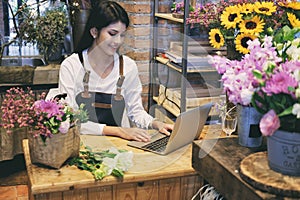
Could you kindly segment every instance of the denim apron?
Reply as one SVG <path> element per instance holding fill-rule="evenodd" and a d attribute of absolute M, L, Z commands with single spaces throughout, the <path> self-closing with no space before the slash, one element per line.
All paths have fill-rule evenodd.
<path fill-rule="evenodd" d="M 97 92 L 93 92 L 89 91 L 89 79 L 90 71 L 86 70 L 84 66 L 82 52 L 78 54 L 84 70 L 85 70 L 85 74 L 83 79 L 84 91 L 79 93 L 76 97 L 76 101 L 78 105 L 85 104 L 84 109 L 86 109 L 89 115 L 89 120 L 95 122 L 105 124 L 111 126 L 121 126 L 122 117 L 124 112 L 125 104 L 124 98 L 121 94 L 121 87 L 125 78 L 123 74 L 123 58 L 121 55 L 119 58 L 119 78 L 117 82 L 117 86 L 116 93 L 112 94 Z"/>

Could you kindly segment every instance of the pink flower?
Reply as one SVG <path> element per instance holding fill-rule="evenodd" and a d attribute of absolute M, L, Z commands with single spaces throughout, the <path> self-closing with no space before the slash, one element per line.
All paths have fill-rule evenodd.
<path fill-rule="evenodd" d="M 278 72 L 273 75 L 272 75 L 270 79 L 266 81 L 266 84 L 264 88 L 262 88 L 263 91 L 269 95 L 283 93 L 290 94 L 289 87 L 290 87 L 294 88 L 298 86 L 298 84 L 296 80 L 289 74 L 291 73 L 286 72 L 282 71 L 284 72 Z"/>
<path fill-rule="evenodd" d="M 61 122 L 59 129 L 60 132 L 63 133 L 67 133 L 70 127 L 70 122 L 69 118 L 65 121 Z"/>
<path fill-rule="evenodd" d="M 47 117 L 50 118 L 53 116 L 55 116 L 57 117 L 64 114 L 63 110 L 62 112 L 62 107 L 56 101 L 46 100 L 39 100 L 34 103 L 34 107 L 37 113 L 47 113 Z"/>
<path fill-rule="evenodd" d="M 274 110 L 271 110 L 268 112 L 261 118 L 259 126 L 261 131 L 264 136 L 269 136 L 273 135 L 273 134 L 280 126 L 280 122 L 279 118 L 275 112 Z"/>

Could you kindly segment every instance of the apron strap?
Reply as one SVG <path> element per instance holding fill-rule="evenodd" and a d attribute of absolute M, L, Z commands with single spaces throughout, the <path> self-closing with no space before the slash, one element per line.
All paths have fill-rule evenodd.
<path fill-rule="evenodd" d="M 114 100 L 122 100 L 123 98 L 123 96 L 121 94 L 121 88 L 124 81 L 125 77 L 123 74 L 123 66 L 124 64 L 123 57 L 121 54 L 119 57 L 119 74 L 120 76 L 117 82 L 116 94 L 114 98 L 116 99 Z M 78 53 L 79 59 L 85 71 L 85 74 L 83 78 L 84 92 L 82 93 L 82 97 L 87 98 L 91 97 L 90 96 L 89 92 L 89 88 L 88 83 L 89 83 L 90 71 L 85 69 L 84 64 L 83 56 L 82 52 L 80 52 Z"/>

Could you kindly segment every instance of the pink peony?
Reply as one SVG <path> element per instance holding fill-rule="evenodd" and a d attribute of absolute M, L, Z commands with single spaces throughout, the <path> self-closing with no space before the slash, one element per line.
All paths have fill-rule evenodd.
<path fill-rule="evenodd" d="M 296 81 L 294 77 L 292 77 L 290 73 L 286 72 L 282 71 L 284 72 L 278 72 L 273 75 L 272 76 L 269 80 L 266 81 L 266 84 L 264 88 L 262 88 L 263 91 L 269 95 L 283 93 L 290 94 L 289 87 L 295 88 L 298 86 L 298 82 Z"/>
<path fill-rule="evenodd" d="M 280 122 L 279 118 L 275 112 L 274 110 L 271 110 L 268 112 L 261 118 L 259 126 L 261 131 L 264 136 L 269 136 L 273 135 L 273 134 L 280 126 Z"/>

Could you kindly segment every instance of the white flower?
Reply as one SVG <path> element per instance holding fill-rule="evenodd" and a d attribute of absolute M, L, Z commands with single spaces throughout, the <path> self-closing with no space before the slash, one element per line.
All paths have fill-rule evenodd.
<path fill-rule="evenodd" d="M 300 58 L 300 52 L 299 54 L 300 49 L 295 45 L 293 45 L 289 47 L 286 52 L 292 61 L 293 60 L 299 60 Z"/>
<path fill-rule="evenodd" d="M 117 166 L 116 167 L 121 170 L 124 171 L 128 171 L 129 168 L 133 166 L 133 161 L 132 163 L 133 157 L 133 152 L 131 151 L 127 151 L 129 152 L 123 152 L 117 155 L 116 157 L 118 156 Z"/>
<path fill-rule="evenodd" d="M 246 88 L 242 90 L 240 95 L 241 97 L 242 103 L 243 105 L 247 105 L 251 103 L 252 96 L 253 94 L 253 90 L 247 89 Z"/>
<path fill-rule="evenodd" d="M 292 113 L 297 116 L 298 120 L 300 117 L 300 104 L 297 103 L 293 105 Z"/>
<path fill-rule="evenodd" d="M 70 120 L 68 117 L 67 120 L 62 122 L 61 123 L 59 129 L 60 132 L 63 133 L 67 133 L 70 127 Z"/>
<path fill-rule="evenodd" d="M 105 170 L 106 175 L 110 175 L 112 172 L 115 167 L 116 169 L 117 161 L 118 160 L 114 159 L 118 156 L 114 156 L 116 157 L 114 158 L 109 158 L 107 157 L 103 158 L 103 160 L 102 164 L 107 167 L 104 168 Z"/>

